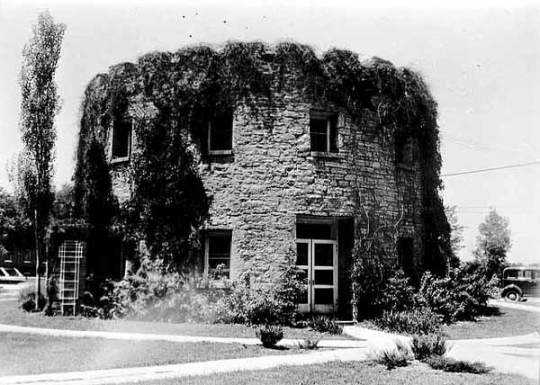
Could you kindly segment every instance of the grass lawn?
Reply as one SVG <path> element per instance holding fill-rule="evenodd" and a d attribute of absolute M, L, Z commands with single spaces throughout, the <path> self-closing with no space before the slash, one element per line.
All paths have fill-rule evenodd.
<path fill-rule="evenodd" d="M 183 323 L 179 324 L 159 322 L 145 322 L 121 320 L 104 320 L 79 317 L 64 317 L 60 316 L 48 317 L 40 313 L 27 313 L 18 308 L 17 301 L 2 301 L 0 305 L 0 323 L 13 325 L 75 330 L 86 330 L 166 334 L 171 334 L 193 336 L 236 337 L 254 338 L 256 329 L 245 325 Z M 310 330 L 284 327 L 284 338 L 299 339 L 353 339 L 346 335 L 338 336 L 318 333 Z"/>
<path fill-rule="evenodd" d="M 328 364 L 293 367 L 281 367 L 273 370 L 246 372 L 239 372 L 198 377 L 193 377 L 159 381 L 142 382 L 136 383 L 143 385 L 171 385 L 175 384 L 196 385 L 218 384 L 223 385 L 246 385 L 250 384 L 265 385 L 296 385 L 300 384 L 311 385 L 343 385 L 347 384 L 366 385 L 382 384 L 387 385 L 401 385 L 405 384 L 416 385 L 457 385 L 461 384 L 474 385 L 536 385 L 536 382 L 517 375 L 490 374 L 480 375 L 456 373 L 448 373 L 432 370 L 424 364 L 416 363 L 408 367 L 395 369 L 390 371 L 384 367 L 370 362 L 356 362 L 352 363 L 332 362 Z"/>
<path fill-rule="evenodd" d="M 298 354 L 310 351 L 295 348 L 287 349 L 267 349 L 260 346 L 247 346 L 239 344 L 195 343 L 184 343 L 137 341 L 122 341 L 91 338 L 72 338 L 41 336 L 15 333 L 0 333 L 0 376 L 34 374 L 116 368 L 175 364 L 235 358 L 240 358 L 281 354 Z"/>
<path fill-rule="evenodd" d="M 481 317 L 475 322 L 459 322 L 455 324 L 444 327 L 443 331 L 447 334 L 449 339 L 495 338 L 500 337 L 514 336 L 532 333 L 536 331 L 540 331 L 540 313 L 503 307 L 499 307 L 499 313 L 489 317 Z"/>

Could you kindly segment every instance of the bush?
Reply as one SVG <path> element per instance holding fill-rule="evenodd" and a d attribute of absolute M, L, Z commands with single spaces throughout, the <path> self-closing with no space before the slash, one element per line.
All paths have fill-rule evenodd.
<path fill-rule="evenodd" d="M 377 302 L 381 309 L 391 309 L 395 311 L 403 311 L 412 309 L 415 304 L 415 288 L 410 284 L 410 280 L 402 270 L 398 270 L 385 281 L 378 300 Z"/>
<path fill-rule="evenodd" d="M 440 278 L 433 276 L 427 271 L 422 278 L 421 285 L 417 297 L 418 304 L 429 308 L 434 312 L 440 315 L 445 323 L 451 323 L 462 320 L 470 320 L 481 314 L 487 305 L 487 301 L 497 292 L 497 282 L 493 280 L 489 282 L 479 271 L 469 273 L 464 266 L 459 268 L 451 270 L 447 277 Z"/>
<path fill-rule="evenodd" d="M 328 333 L 334 335 L 341 335 L 343 332 L 343 327 L 336 322 L 335 320 L 330 318 L 326 316 L 318 315 L 320 316 L 315 316 L 311 318 L 308 322 L 309 327 L 318 332 L 323 333 Z"/>
<path fill-rule="evenodd" d="M 298 277 L 299 271 L 295 266 L 283 266 L 278 273 L 278 279 L 270 283 L 258 282 L 252 282 L 252 275 L 248 272 L 243 275 L 240 282 L 232 285 L 231 290 L 228 296 L 224 298 L 226 308 L 232 318 L 232 322 L 253 325 L 270 324 L 293 325 L 297 314 L 297 299 L 303 287 Z"/>
<path fill-rule="evenodd" d="M 292 324 L 296 315 L 296 302 L 301 286 L 296 277 L 296 268 L 285 268 L 279 272 L 279 279 L 269 284 L 260 283 L 252 284 L 250 274 L 246 273 L 240 283 L 231 284 L 226 281 L 221 281 L 221 288 L 215 288 L 213 277 L 187 277 L 174 271 L 168 271 L 160 261 L 144 260 L 136 273 L 128 276 L 118 283 L 105 282 L 95 289 L 85 293 L 82 309 L 82 313 L 87 316 L 105 318 L 118 318 L 127 317 L 151 321 L 184 322 L 237 323 L 252 324 Z"/>
<path fill-rule="evenodd" d="M 471 362 L 467 361 L 457 360 L 447 357 L 431 357 L 424 361 L 432 368 L 436 370 L 441 370 L 447 372 L 458 372 L 462 373 L 483 374 L 490 372 L 492 368 L 487 366 L 481 362 Z"/>
<path fill-rule="evenodd" d="M 25 287 L 19 294 L 19 305 L 24 311 L 31 312 L 35 310 L 36 306 L 36 300 L 35 302 L 36 295 L 35 288 L 31 287 Z M 40 293 L 38 304 L 39 311 L 43 310 L 46 304 L 46 298 Z"/>
<path fill-rule="evenodd" d="M 110 281 L 106 281 L 98 285 L 98 289 L 85 292 L 81 309 L 82 314 L 90 317 L 111 318 L 122 318 L 126 317 L 150 321 L 185 322 L 227 322 L 231 317 L 227 311 L 224 300 L 229 290 L 226 288 L 222 290 L 209 287 L 205 283 L 205 277 L 196 278 L 184 276 L 174 271 L 167 271 L 161 262 L 145 260 L 137 272 L 128 276 L 118 283 L 114 284 Z"/>
<path fill-rule="evenodd" d="M 283 331 L 281 326 L 269 325 L 265 325 L 259 328 L 256 332 L 256 336 L 260 339 L 264 347 L 271 348 L 275 347 L 278 342 L 283 338 Z"/>
<path fill-rule="evenodd" d="M 318 348 L 318 344 L 320 341 L 320 339 L 311 339 L 307 338 L 302 341 L 298 341 L 298 347 L 301 349 L 310 350 L 314 350 Z"/>
<path fill-rule="evenodd" d="M 407 345 L 399 341 L 396 341 L 396 348 L 382 351 L 376 355 L 374 360 L 378 363 L 386 366 L 388 370 L 393 369 L 397 367 L 403 367 L 408 366 L 410 362 L 413 358 L 411 354 Z"/>
<path fill-rule="evenodd" d="M 446 352 L 446 340 L 444 336 L 440 333 L 433 333 L 435 334 L 419 335 L 413 335 L 411 346 L 412 352 L 416 359 L 421 361 L 433 356 L 442 357 Z"/>
<path fill-rule="evenodd" d="M 380 317 L 373 320 L 374 324 L 378 327 L 390 332 L 402 333 L 416 335 L 433 333 L 439 331 L 441 324 L 440 317 L 429 309 L 425 308 L 416 308 L 418 309 L 403 311 L 385 311 Z"/>

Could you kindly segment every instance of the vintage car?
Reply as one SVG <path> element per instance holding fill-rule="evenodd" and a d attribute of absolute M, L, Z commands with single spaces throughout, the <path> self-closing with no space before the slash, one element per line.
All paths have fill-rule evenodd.
<path fill-rule="evenodd" d="M 525 296 L 540 296 L 540 289 L 539 285 L 540 279 L 540 268 L 526 267 L 509 267 L 503 270 L 501 297 L 509 301 L 520 301 Z"/>
<path fill-rule="evenodd" d="M 27 281 L 27 277 L 22 274 L 19 270 L 13 267 L 0 267 L 0 284 L 14 284 Z"/>

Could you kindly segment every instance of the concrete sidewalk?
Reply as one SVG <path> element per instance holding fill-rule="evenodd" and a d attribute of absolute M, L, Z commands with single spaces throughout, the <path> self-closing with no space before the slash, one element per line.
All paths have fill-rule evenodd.
<path fill-rule="evenodd" d="M 540 337 L 538 333 L 534 333 L 522 336 L 486 339 L 477 339 L 449 341 L 449 349 L 447 356 L 457 359 L 471 361 L 480 361 L 494 368 L 497 372 L 517 374 L 536 380 L 540 380 Z"/>
<path fill-rule="evenodd" d="M 0 382 L 5 385 L 88 385 L 134 383 L 142 381 L 171 379 L 192 376 L 198 376 L 239 371 L 265 370 L 283 366 L 295 366 L 319 364 L 334 361 L 360 361 L 367 358 L 366 349 L 346 349 L 303 354 L 259 357 L 238 359 L 233 359 L 183 364 L 158 366 L 77 372 L 59 373 L 19 376 L 1 377 Z"/>
<path fill-rule="evenodd" d="M 493 367 L 496 372 L 518 374 L 538 381 L 540 370 L 540 334 L 536 332 L 531 334 L 509 337 L 480 339 L 458 340 L 451 340 L 447 342 L 448 349 L 447 356 L 460 360 L 473 361 L 479 361 Z M 366 340 L 370 352 L 378 351 L 395 348 L 396 341 L 400 341 L 408 345 L 411 339 L 405 336 L 367 329 L 356 326 L 346 326 L 343 331 L 352 336 Z"/>
<path fill-rule="evenodd" d="M 231 338 L 219 337 L 197 336 L 189 336 L 162 334 L 132 333 L 120 332 L 92 331 L 87 331 L 56 329 L 39 328 L 0 324 L 0 332 L 22 333 L 58 337 L 87 338 L 98 338 L 120 340 L 145 341 L 163 341 L 185 343 L 192 343 L 209 342 L 229 344 L 234 343 L 248 345 L 261 345 L 260 339 L 254 338 Z M 341 340 L 323 339 L 317 344 L 321 348 L 367 348 L 366 341 L 352 340 Z M 298 342 L 303 342 L 303 340 L 291 339 L 282 339 L 277 346 L 298 346 Z"/>

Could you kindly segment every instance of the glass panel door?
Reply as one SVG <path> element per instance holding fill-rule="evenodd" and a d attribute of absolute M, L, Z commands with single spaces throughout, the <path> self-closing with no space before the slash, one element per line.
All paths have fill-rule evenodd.
<path fill-rule="evenodd" d="M 337 242 L 329 240 L 312 240 L 311 243 L 313 256 L 312 261 L 312 311 L 319 313 L 326 313 L 335 311 L 337 299 Z"/>
<path fill-rule="evenodd" d="M 327 313 L 336 311 L 337 301 L 337 242 L 332 240 L 297 239 L 297 267 L 306 273 L 304 277 L 307 279 L 306 290 L 298 302 L 300 312 L 308 312 Z"/>

